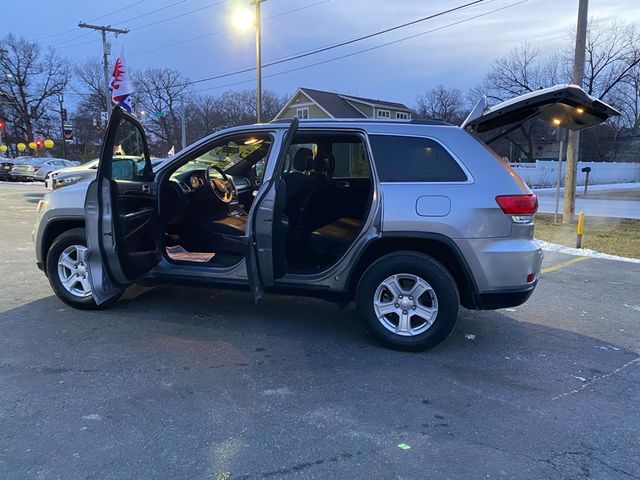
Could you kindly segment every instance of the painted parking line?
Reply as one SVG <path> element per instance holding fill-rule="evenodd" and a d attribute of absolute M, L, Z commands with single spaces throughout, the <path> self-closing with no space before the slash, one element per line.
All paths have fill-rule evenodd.
<path fill-rule="evenodd" d="M 547 273 L 555 271 L 573 264 L 590 259 L 592 257 L 583 256 L 585 257 L 580 257 L 574 258 L 558 264 L 543 268 L 541 271 L 543 273 Z"/>

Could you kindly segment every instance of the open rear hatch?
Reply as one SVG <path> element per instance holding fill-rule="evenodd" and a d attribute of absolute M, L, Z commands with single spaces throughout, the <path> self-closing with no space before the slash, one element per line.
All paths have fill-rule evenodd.
<path fill-rule="evenodd" d="M 482 97 L 464 121 L 460 127 L 480 133 L 507 127 L 504 131 L 492 138 L 488 143 L 509 133 L 533 118 L 539 117 L 554 125 L 573 130 L 578 130 L 596 125 L 603 122 L 612 116 L 621 115 L 618 111 L 604 102 L 589 95 L 578 85 L 564 84 L 542 89 L 518 96 L 489 108 L 486 96 Z"/>

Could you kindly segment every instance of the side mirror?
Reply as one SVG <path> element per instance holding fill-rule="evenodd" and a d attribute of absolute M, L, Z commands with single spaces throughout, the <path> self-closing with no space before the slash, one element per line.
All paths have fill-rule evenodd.
<path fill-rule="evenodd" d="M 137 175 L 136 162 L 132 159 L 127 158 L 121 159 L 114 158 L 112 162 L 112 179 L 129 180 L 133 180 Z"/>

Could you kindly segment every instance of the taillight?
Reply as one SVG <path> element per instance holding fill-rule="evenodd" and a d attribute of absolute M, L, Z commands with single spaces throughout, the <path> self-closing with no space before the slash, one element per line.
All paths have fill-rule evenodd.
<path fill-rule="evenodd" d="M 496 196 L 496 201 L 504 213 L 510 215 L 531 215 L 536 213 L 538 206 L 537 196 L 534 194 L 522 194 L 520 195 L 502 195 Z"/>
<path fill-rule="evenodd" d="M 525 224 L 532 222 L 533 216 L 536 212 L 538 208 L 537 196 L 534 194 L 520 194 L 518 195 L 502 195 L 496 196 L 496 201 L 504 213 L 512 216 L 512 220 L 514 223 Z"/>

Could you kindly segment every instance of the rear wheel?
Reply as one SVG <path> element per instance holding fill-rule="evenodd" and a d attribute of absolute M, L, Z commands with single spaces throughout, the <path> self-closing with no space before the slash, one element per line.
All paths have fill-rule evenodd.
<path fill-rule="evenodd" d="M 358 308 L 364 327 L 379 341 L 392 348 L 412 351 L 423 350 L 439 344 L 453 331 L 457 319 L 459 304 L 459 296 L 456 283 L 446 268 L 434 259 L 421 253 L 408 251 L 389 254 L 379 259 L 366 270 L 359 282 L 356 296 Z"/>
<path fill-rule="evenodd" d="M 59 235 L 52 244 L 47 254 L 47 275 L 51 286 L 58 297 L 64 302 L 76 308 L 85 309 L 95 309 L 99 308 L 92 296 L 86 262 L 87 244 L 84 229 L 80 228 L 74 228 Z"/>

